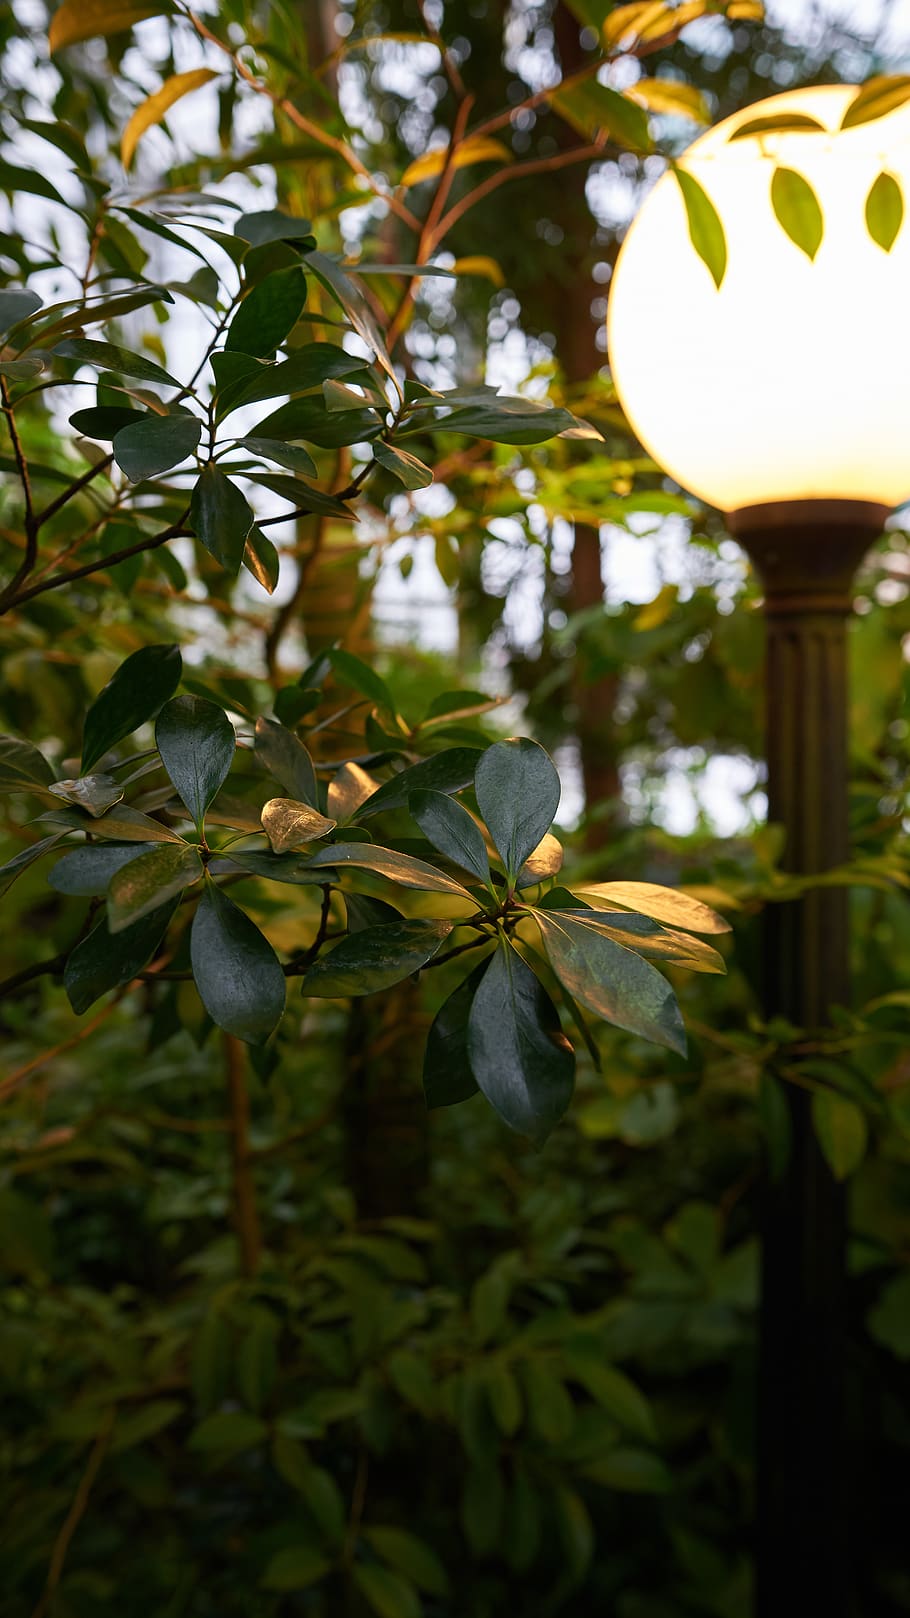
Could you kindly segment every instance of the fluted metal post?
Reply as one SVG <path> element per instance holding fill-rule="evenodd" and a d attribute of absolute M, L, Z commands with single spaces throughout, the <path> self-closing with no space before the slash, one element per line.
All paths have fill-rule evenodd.
<path fill-rule="evenodd" d="M 785 1088 L 792 1144 L 786 1169 L 765 1188 L 758 1404 L 756 1557 L 758 1618 L 846 1618 L 851 1611 L 843 1420 L 844 1370 L 843 1311 L 845 1236 L 844 1195 L 824 1160 L 813 1131 L 810 1092 L 792 1083 Z M 769 818 L 785 827 L 784 869 L 801 874 L 819 873 L 846 861 L 848 850 L 847 662 L 846 633 L 853 577 L 863 554 L 881 531 L 888 508 L 860 502 L 800 501 L 751 508 L 736 513 L 729 524 L 750 555 L 764 586 L 766 630 L 766 722 Z M 832 1006 L 846 1003 L 849 991 L 847 890 L 817 889 L 798 901 L 769 906 L 765 918 L 763 999 L 766 1016 L 781 1015 L 802 1028 L 825 1026 Z"/>

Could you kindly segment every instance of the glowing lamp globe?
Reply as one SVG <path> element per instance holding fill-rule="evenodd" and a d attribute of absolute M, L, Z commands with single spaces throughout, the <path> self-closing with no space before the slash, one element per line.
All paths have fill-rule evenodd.
<path fill-rule="evenodd" d="M 631 426 L 650 455 L 685 489 L 723 511 L 798 500 L 863 501 L 894 507 L 910 497 L 910 218 L 898 229 L 888 251 L 872 237 L 866 223 L 867 198 L 884 171 L 900 188 L 881 182 L 892 204 L 886 239 L 900 220 L 900 196 L 910 210 L 910 102 L 878 119 L 839 128 L 857 86 L 825 86 L 787 92 L 741 110 L 688 147 L 678 164 L 706 193 L 723 225 L 728 259 L 720 286 L 693 246 L 681 185 L 669 170 L 653 187 L 627 234 L 615 267 L 608 304 L 608 353 L 613 379 Z M 771 204 L 774 171 L 795 171 L 809 183 L 822 210 L 824 232 L 813 256 L 786 233 Z M 742 126 L 783 114 L 811 119 L 823 129 L 798 128 L 733 137 Z"/>

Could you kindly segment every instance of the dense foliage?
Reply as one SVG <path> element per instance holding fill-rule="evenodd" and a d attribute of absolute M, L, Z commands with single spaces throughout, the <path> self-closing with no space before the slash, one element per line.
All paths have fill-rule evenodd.
<path fill-rule="evenodd" d="M 0 1614 L 313 1614 L 315 1618 L 485 1618 L 517 1605 L 528 1617 L 737 1618 L 749 1610 L 758 1205 L 761 1181 L 788 1153 L 783 1084 L 809 1083 L 824 1153 L 852 1196 L 850 1454 L 863 1612 L 910 1613 L 902 1540 L 909 1433 L 901 1391 L 910 1349 L 906 782 L 910 547 L 896 526 L 866 565 L 855 628 L 853 856 L 855 999 L 824 1031 L 763 1022 L 756 997 L 759 913 L 806 886 L 781 872 L 778 831 L 750 819 L 760 778 L 759 631 L 755 589 L 715 513 L 697 511 L 633 445 L 600 366 L 597 335 L 620 219 L 608 202 L 678 155 L 695 127 L 788 81 L 883 74 L 874 44 L 836 35 L 802 47 L 763 24 L 754 0 L 548 8 L 231 2 L 204 12 L 151 0 L 64 0 L 51 16 L 22 0 L 0 23 L 5 73 L 0 391 L 8 439 L 0 459 L 0 790 L 3 794 L 0 1130 Z M 654 557 L 653 600 L 601 579 L 600 529 Z M 702 778 L 713 754 L 737 761 L 747 783 L 733 834 L 721 838 Z M 679 170 L 694 241 L 717 279 L 723 234 Z M 788 180 L 773 205 L 798 246 L 819 223 Z M 885 186 L 866 212 L 886 251 L 900 230 L 904 203 Z M 909 86 L 876 77 L 851 116 L 875 117 Z M 698 806 L 689 834 L 665 829 L 668 781 Z M 431 583 L 455 625 L 448 647 L 423 631 Z M 415 644 L 382 618 L 391 591 Z"/>

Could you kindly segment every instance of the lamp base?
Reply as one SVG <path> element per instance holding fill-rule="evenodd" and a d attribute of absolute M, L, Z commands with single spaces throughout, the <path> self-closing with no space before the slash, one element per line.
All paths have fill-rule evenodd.
<path fill-rule="evenodd" d="M 881 532 L 893 508 L 876 502 L 830 499 L 799 499 L 749 506 L 727 514 L 728 531 L 739 540 L 755 566 L 775 612 L 827 611 L 848 613 L 851 608 L 852 581 L 863 556 Z"/>

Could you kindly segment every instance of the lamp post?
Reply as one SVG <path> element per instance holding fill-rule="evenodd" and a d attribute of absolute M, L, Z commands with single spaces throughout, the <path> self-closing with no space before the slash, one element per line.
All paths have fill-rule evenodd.
<path fill-rule="evenodd" d="M 858 87 L 827 86 L 783 94 L 728 118 L 690 146 L 678 164 L 685 177 L 664 174 L 647 198 L 620 249 L 608 302 L 608 348 L 613 378 L 630 423 L 653 458 L 683 487 L 724 511 L 764 585 L 766 718 L 769 817 L 784 826 L 784 866 L 794 873 L 817 875 L 847 858 L 846 636 L 854 572 L 893 507 L 910 494 L 908 412 L 901 399 L 910 358 L 910 322 L 904 314 L 910 264 L 910 232 L 901 232 L 902 194 L 910 195 L 910 105 L 863 122 L 850 112 Z M 760 1618 L 846 1618 L 851 1611 L 843 1426 L 844 1199 L 814 1136 L 809 1092 L 787 1086 L 791 1147 L 787 1168 L 765 1191 L 758 1403 L 755 1608 Z M 849 993 L 847 893 L 830 886 L 768 909 L 764 933 L 763 1006 L 801 1027 L 821 1026 Z"/>

